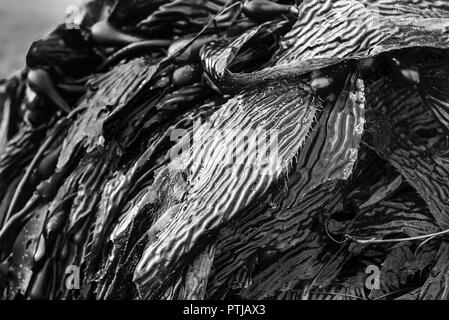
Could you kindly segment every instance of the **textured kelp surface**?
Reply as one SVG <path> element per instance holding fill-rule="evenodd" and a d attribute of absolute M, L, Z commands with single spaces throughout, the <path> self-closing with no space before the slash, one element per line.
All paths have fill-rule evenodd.
<path fill-rule="evenodd" d="M 379 0 L 229 1 L 219 0 L 197 1 L 93 0 L 84 2 L 81 23 L 75 28 L 63 24 L 31 46 L 25 70 L 0 82 L 0 296 L 4 299 L 444 299 L 448 299 L 449 235 L 449 137 L 449 5 L 442 1 L 420 0 Z M 69 105 L 70 113 L 60 106 Z"/>

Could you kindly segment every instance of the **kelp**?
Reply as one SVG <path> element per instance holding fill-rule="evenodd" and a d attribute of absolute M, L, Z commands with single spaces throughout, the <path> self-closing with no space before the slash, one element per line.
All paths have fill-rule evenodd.
<path fill-rule="evenodd" d="M 210 19 L 216 15 L 224 8 L 238 2 L 236 1 L 215 0 L 211 1 L 200 1 L 196 0 L 190 1 L 185 0 L 167 1 L 158 0 L 150 2 L 144 1 L 118 1 L 114 9 L 109 18 L 110 21 L 127 32 L 141 34 L 147 37 L 153 37 L 161 34 L 165 37 L 172 37 L 181 35 L 190 34 L 200 31 L 203 26 L 208 23 Z M 219 30 L 225 29 L 232 25 L 233 21 L 239 12 L 238 7 L 234 6 L 233 10 L 228 10 L 227 12 L 216 19 L 215 27 Z"/>
<path fill-rule="evenodd" d="M 52 77 L 62 82 L 70 82 L 90 75 L 100 63 L 102 60 L 101 56 L 95 51 L 92 43 L 85 36 L 84 30 L 73 28 L 68 28 L 66 24 L 61 24 L 47 36 L 32 43 L 26 58 L 27 67 L 34 69 L 43 69 L 50 73 Z"/>
<path fill-rule="evenodd" d="M 279 175 L 288 168 L 298 145 L 301 146 L 310 129 L 317 106 L 310 91 L 300 85 L 290 86 L 274 84 L 266 91 L 255 90 L 233 98 L 216 111 L 211 120 L 211 124 L 206 123 L 199 128 L 198 140 L 194 142 L 188 154 L 180 156 L 185 158 L 185 168 L 179 168 L 188 172 L 188 179 L 191 185 L 190 195 L 177 214 L 167 221 L 160 233 L 156 230 L 149 230 L 154 242 L 149 245 L 137 268 L 135 279 L 144 290 L 142 294 L 148 291 L 147 274 L 149 270 L 164 272 L 170 267 L 166 265 L 158 266 L 159 261 L 166 263 L 179 263 L 184 251 L 189 252 L 193 246 L 204 234 L 205 230 L 211 233 L 220 225 L 222 219 L 228 220 L 233 217 L 240 208 L 264 192 Z M 276 163 L 265 159 L 264 149 L 257 150 L 257 144 L 264 145 L 265 141 L 260 142 L 256 133 L 263 130 L 266 137 L 275 132 L 285 143 L 278 145 Z M 243 140 L 246 136 L 249 142 L 247 151 L 242 148 L 239 140 Z M 228 197 L 227 204 L 221 208 L 217 207 L 224 197 Z M 237 168 L 228 165 L 233 162 L 233 156 L 239 164 Z M 156 279 L 165 277 L 154 274 L 155 286 L 160 285 Z M 221 177 L 220 181 L 210 180 L 212 174 Z M 252 108 L 256 104 L 262 106 L 266 109 Z M 227 195 L 221 195 L 222 190 L 229 190 Z M 165 255 L 170 256 L 171 260 L 166 260 Z M 223 133 L 228 136 L 222 141 Z M 140 281 L 141 273 L 146 276 Z M 153 247 L 161 251 L 157 254 Z M 188 238 L 187 244 L 182 240 Z"/>
<path fill-rule="evenodd" d="M 357 150 L 363 128 L 363 86 L 356 74 L 349 74 L 346 85 L 334 106 L 329 106 L 321 116 L 320 121 L 314 128 L 304 147 L 300 149 L 298 155 L 288 173 L 285 182 L 281 182 L 270 191 L 267 201 L 263 201 L 255 208 L 250 208 L 244 213 L 251 218 L 244 217 L 231 226 L 229 230 L 239 230 L 234 234 L 230 231 L 229 239 L 224 238 L 225 244 L 222 254 L 227 252 L 234 257 L 224 256 L 219 265 L 221 270 L 232 269 L 237 269 L 246 259 L 248 264 L 259 255 L 268 254 L 274 256 L 279 252 L 283 252 L 301 243 L 308 235 L 312 226 L 319 218 L 319 213 L 325 211 L 328 202 L 333 203 L 333 197 L 339 198 L 338 193 L 334 196 L 324 194 L 332 190 L 338 190 L 334 184 L 327 184 L 328 188 L 311 192 L 326 182 L 334 180 L 344 180 L 348 178 L 352 170 L 355 150 Z M 229 276 L 216 275 L 225 279 Z M 322 163 L 320 159 L 328 160 Z M 311 198 L 306 195 L 313 194 Z"/>
<path fill-rule="evenodd" d="M 110 1 L 90 0 L 83 6 L 80 30 L 62 25 L 32 45 L 27 56 L 27 69 L 0 83 L 0 292 L 3 299 L 299 299 L 306 300 L 447 299 L 447 265 L 448 136 L 448 37 L 449 5 L 437 0 L 314 0 L 273 2 L 212 0 L 206 1 Z M 65 115 L 28 75 L 45 69 L 54 88 L 71 109 Z M 126 35 L 138 42 L 122 47 L 119 42 L 98 42 L 95 26 L 115 27 L 108 36 Z M 66 283 L 67 268 L 78 267 L 81 287 L 73 291 Z M 379 287 L 370 286 L 367 270 L 379 269 Z"/>
<path fill-rule="evenodd" d="M 434 267 L 431 272 L 431 274 L 424 284 L 420 294 L 419 298 L 425 300 L 443 300 L 447 299 L 447 293 L 448 283 L 446 273 L 447 275 L 447 266 L 448 248 L 447 243 L 443 242 L 440 247 L 437 253 L 437 261 Z"/>

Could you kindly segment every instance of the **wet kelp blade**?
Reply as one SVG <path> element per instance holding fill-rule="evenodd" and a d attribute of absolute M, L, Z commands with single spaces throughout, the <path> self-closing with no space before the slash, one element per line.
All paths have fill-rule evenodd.
<path fill-rule="evenodd" d="M 9 299 L 13 299 L 18 294 L 25 295 L 30 284 L 35 270 L 35 257 L 43 231 L 43 229 L 47 211 L 45 206 L 40 206 L 36 211 L 33 218 L 29 220 L 16 238 L 11 255 L 8 260 L 11 265 L 13 280 L 10 282 L 8 295 Z"/>
<path fill-rule="evenodd" d="M 449 168 L 447 164 L 446 154 L 440 154 L 440 151 L 430 146 L 423 145 L 418 135 L 414 134 L 406 135 L 395 122 L 397 118 L 392 118 L 388 112 L 397 108 L 396 106 L 402 103 L 401 97 L 404 93 L 404 90 L 395 91 L 391 90 L 381 91 L 378 83 L 367 88 L 367 103 L 374 112 L 370 120 L 374 146 L 379 155 L 388 161 L 407 181 L 419 194 L 427 204 L 431 212 L 438 224 L 442 229 L 446 229 L 449 223 L 447 203 L 447 199 L 449 199 L 449 190 L 446 182 L 449 175 Z M 386 79 L 382 79 L 381 81 L 386 86 Z M 412 114 L 412 119 L 418 115 Z M 410 92 L 411 89 L 406 89 Z"/>
<path fill-rule="evenodd" d="M 449 292 L 449 283 L 447 277 L 448 270 L 449 266 L 447 262 L 449 257 L 449 247 L 448 243 L 444 241 L 441 244 L 437 254 L 437 261 L 435 265 L 432 270 L 428 279 L 423 286 L 419 295 L 419 299 L 428 300 L 447 300 Z"/>
<path fill-rule="evenodd" d="M 436 47 L 443 48 L 447 47 L 449 39 L 444 30 L 449 22 L 449 6 L 431 1 L 418 1 L 411 3 L 407 1 L 383 1 L 343 0 L 318 2 L 313 0 L 304 0 L 298 8 L 299 14 L 297 22 L 281 41 L 275 65 L 285 65 L 295 61 L 322 58 L 338 58 L 351 59 L 377 55 L 383 52 L 401 49 L 414 46 L 421 47 Z M 403 2 L 402 10 L 397 10 L 398 2 Z M 428 10 L 421 10 L 424 6 Z"/>
<path fill-rule="evenodd" d="M 222 256 L 217 257 L 217 261 L 222 261 L 217 266 L 216 282 L 219 278 L 226 279 L 225 275 L 243 265 L 249 263 L 264 251 L 272 256 L 293 250 L 299 254 L 301 250 L 301 242 L 309 236 L 313 225 L 327 214 L 326 209 L 333 210 L 339 196 L 335 184 L 324 184 L 330 181 L 345 180 L 349 178 L 356 160 L 364 124 L 364 97 L 363 84 L 356 71 L 349 74 L 346 83 L 335 104 L 329 104 L 321 116 L 319 122 L 314 128 L 304 147 L 300 149 L 294 164 L 287 174 L 288 180 L 272 190 L 268 195 L 268 202 L 259 204 L 260 211 L 252 209 L 257 214 L 252 219 L 238 220 L 235 225 L 231 225 L 229 238 L 223 238 Z M 318 249 L 310 263 L 318 268 L 315 272 L 306 276 L 300 274 L 301 267 L 295 264 L 293 255 L 284 262 L 291 261 L 291 271 L 278 274 L 270 266 L 261 280 L 274 271 L 266 281 L 270 283 L 259 280 L 242 291 L 245 297 L 250 298 L 271 297 L 282 285 L 295 279 L 294 270 L 298 270 L 297 281 L 312 278 L 322 265 L 317 262 L 321 250 Z M 305 264 L 301 266 L 307 269 L 309 265 Z M 292 278 L 288 280 L 281 275 Z M 260 237 L 262 229 L 264 236 Z M 211 284 L 216 286 L 220 282 Z M 299 245 L 298 249 L 292 249 Z"/>
<path fill-rule="evenodd" d="M 439 231 L 439 227 L 421 199 L 415 199 L 414 194 L 406 194 L 392 199 L 382 201 L 372 206 L 370 206 L 360 211 L 352 223 L 348 231 L 349 235 L 352 237 L 364 239 L 394 239 L 394 237 L 412 237 L 430 234 Z"/>
<path fill-rule="evenodd" d="M 182 293 L 181 298 L 187 300 L 200 300 L 204 299 L 206 292 L 207 285 L 210 274 L 211 269 L 214 259 L 216 248 L 215 243 L 211 243 L 207 248 L 196 257 L 194 258 L 193 262 L 188 269 L 186 273 L 184 282 L 184 287 Z"/>
<path fill-rule="evenodd" d="M 267 86 L 249 90 L 231 99 L 215 113 L 210 123 L 205 123 L 200 127 L 189 151 L 178 164 L 187 163 L 188 179 L 192 185 L 189 196 L 181 208 L 156 235 L 154 230 L 149 231 L 151 241 L 144 253 L 135 273 L 135 279 L 142 297 L 154 296 L 164 282 L 165 276 L 198 244 L 200 239 L 209 233 L 216 231 L 225 222 L 232 218 L 237 212 L 263 193 L 286 171 L 298 149 L 303 145 L 312 125 L 319 103 L 305 84 L 272 83 Z M 267 145 L 267 136 L 270 140 Z"/>
<path fill-rule="evenodd" d="M 420 77 L 419 83 L 412 85 L 404 83 L 398 79 L 397 75 L 393 72 L 370 84 L 367 88 L 367 93 L 368 105 L 370 109 L 383 114 L 387 114 L 391 119 L 392 123 L 396 128 L 409 133 L 420 140 L 419 144 L 429 142 L 429 138 L 435 138 L 441 135 L 441 131 L 444 127 L 445 103 L 445 86 L 444 75 L 447 70 L 447 63 L 442 62 L 420 63 L 418 54 L 413 51 L 409 53 L 412 57 L 419 71 Z M 444 51 L 439 52 L 441 55 Z"/>
<path fill-rule="evenodd" d="M 449 61 L 444 61 L 439 63 L 427 65 L 420 70 L 422 80 L 420 82 L 419 87 L 419 91 L 424 103 L 434 114 L 447 130 L 449 127 Z"/>
<path fill-rule="evenodd" d="M 113 250 L 108 258 L 100 262 L 99 267 L 104 269 L 98 271 L 105 274 L 99 284 L 99 290 L 101 298 L 116 298 L 121 297 L 128 292 L 125 288 L 134 287 L 132 283 L 132 274 L 141 254 L 140 249 L 131 249 L 141 247 L 146 243 L 138 241 L 151 225 L 169 208 L 177 204 L 184 195 L 185 183 L 180 172 L 168 169 L 168 165 L 172 156 L 171 147 L 176 148 L 176 142 L 171 139 L 172 133 L 177 130 L 186 133 L 190 137 L 194 135 L 192 131 L 197 122 L 207 120 L 215 110 L 219 108 L 225 99 L 219 98 L 217 100 L 194 106 L 191 105 L 191 99 L 185 99 L 179 106 L 178 114 L 164 110 L 168 102 L 180 97 L 184 97 L 193 89 L 196 93 L 196 88 L 187 87 L 183 90 L 172 92 L 168 91 L 156 105 L 156 110 L 152 109 L 141 111 L 148 113 L 156 111 L 153 116 L 146 120 L 146 130 L 153 133 L 150 139 L 144 140 L 146 148 L 140 154 L 133 157 L 126 167 L 114 173 L 114 177 L 110 178 L 104 188 L 98 212 L 95 217 L 95 227 L 92 231 L 92 241 L 88 249 L 92 258 L 86 261 L 95 271 L 96 266 L 94 262 L 104 252 L 103 241 L 109 237 L 113 242 Z M 169 176 L 167 172 L 177 173 Z"/>
<path fill-rule="evenodd" d="M 110 237 L 113 244 L 113 251 L 107 262 L 107 272 L 100 282 L 101 296 L 111 298 L 123 296 L 124 292 L 129 287 L 135 288 L 132 282 L 134 270 L 145 248 L 146 240 L 145 234 L 147 230 L 147 225 L 154 225 L 160 217 L 169 207 L 171 212 L 176 212 L 183 198 L 186 194 L 188 189 L 188 185 L 180 172 L 165 167 L 156 176 L 153 184 L 149 187 L 145 188 L 129 202 L 111 233 Z M 160 190 L 164 190 L 163 194 Z"/>
<path fill-rule="evenodd" d="M 210 298 L 220 299 L 232 294 L 243 295 L 248 298 L 265 298 L 270 297 L 283 285 L 285 280 L 284 273 L 274 276 L 275 286 L 267 285 L 263 283 L 259 284 L 252 279 L 258 275 L 257 270 L 268 268 L 273 263 L 281 258 L 295 267 L 297 271 L 296 276 L 297 281 L 313 278 L 321 266 L 319 257 L 323 249 L 313 228 L 322 215 L 341 209 L 339 205 L 342 200 L 342 194 L 334 184 L 327 184 L 319 187 L 294 203 L 294 193 L 288 193 L 287 188 L 280 186 L 267 194 L 265 201 L 261 201 L 243 211 L 240 218 L 235 220 L 221 231 L 218 241 L 216 256 L 214 260 L 213 271 L 210 277 L 207 293 Z M 299 266 L 294 260 L 295 254 L 300 254 L 304 250 L 311 258 Z M 316 247 L 308 242 L 316 242 Z M 282 258 L 285 254 L 289 257 Z M 312 246 L 314 250 L 309 250 Z"/>
<path fill-rule="evenodd" d="M 278 52 L 274 55 L 268 67 L 250 73 L 234 74 L 234 86 L 245 86 L 279 78 L 294 77 L 347 60 L 354 59 L 358 60 L 401 49 L 419 47 L 447 48 L 449 44 L 449 37 L 445 31 L 449 24 L 449 7 L 445 4 L 429 1 L 419 1 L 411 3 L 407 1 L 399 1 L 402 5 L 398 5 L 397 1 L 327 0 L 320 2 L 313 0 L 305 0 L 298 7 L 299 13 L 295 25 L 281 39 Z"/>
<path fill-rule="evenodd" d="M 168 1 L 160 0 L 148 2 L 139 0 L 126 3 L 119 2 L 115 7 L 109 18 L 110 22 L 128 32 L 136 33 L 149 38 L 153 38 L 161 35 L 168 38 L 188 34 L 192 34 L 198 32 L 213 18 L 222 10 L 233 5 L 238 0 L 215 0 L 211 1 L 193 0 L 182 0 Z M 239 7 L 235 6 L 223 14 L 216 18 L 215 26 L 219 30 L 224 30 L 231 25 L 239 12 Z"/>
<path fill-rule="evenodd" d="M 80 241 L 87 241 L 87 248 L 92 238 L 80 239 L 83 235 L 88 234 L 87 230 L 101 198 L 101 193 L 97 190 L 102 190 L 110 172 L 115 166 L 115 160 L 112 155 L 117 154 L 118 150 L 114 144 L 104 150 L 106 142 L 103 136 L 103 123 L 111 109 L 127 103 L 140 88 L 151 72 L 143 57 L 118 66 L 108 73 L 96 76 L 89 83 L 89 90 L 78 106 L 81 113 L 70 126 L 69 133 L 64 135 L 65 139 L 59 159 L 59 168 L 48 180 L 44 181 L 37 187 L 38 193 L 48 200 L 55 199 L 49 203 L 49 208 L 57 208 L 64 203 L 66 211 L 51 212 L 51 217 L 60 217 L 66 224 L 65 237 L 61 238 L 65 242 L 70 242 L 70 238 L 76 239 L 73 245 L 65 243 L 59 245 L 55 244 L 55 251 L 68 252 L 72 254 L 70 263 L 79 264 L 79 258 L 83 263 L 90 251 L 86 250 L 80 252 L 77 246 L 81 244 Z M 80 146 L 84 146 L 90 155 L 80 158 Z M 99 151 L 103 153 L 101 157 L 92 156 L 92 154 Z M 76 161 L 80 161 L 77 168 L 72 167 Z M 73 198 L 73 201 L 65 202 L 69 198 Z M 86 276 L 86 281 L 91 279 Z"/>
<path fill-rule="evenodd" d="M 95 76 L 89 83 L 90 89 L 83 98 L 78 106 L 79 109 L 85 110 L 74 122 L 71 126 L 64 142 L 60 157 L 58 163 L 59 168 L 63 167 L 65 163 L 69 160 L 77 147 L 82 146 L 89 153 L 102 148 L 105 143 L 103 133 L 103 125 L 115 108 L 122 107 L 128 103 L 133 96 L 141 90 L 143 85 L 154 72 L 152 65 L 144 58 L 138 58 L 126 63 L 117 66 L 107 73 Z"/>
<path fill-rule="evenodd" d="M 276 47 L 276 38 L 286 32 L 291 24 L 288 20 L 277 21 L 272 22 L 268 22 L 254 27 L 246 31 L 231 41 L 225 39 L 210 41 L 203 46 L 200 52 L 200 57 L 203 67 L 209 78 L 215 84 L 220 88 L 231 90 L 242 90 L 238 78 L 245 77 L 251 78 L 251 71 L 239 72 L 234 69 L 235 64 L 239 62 L 239 55 L 246 50 L 243 61 L 247 68 L 249 64 L 256 65 L 255 61 L 260 60 L 260 50 L 266 51 L 269 54 L 273 54 Z M 260 44 L 265 44 L 265 47 L 259 48 Z"/>
<path fill-rule="evenodd" d="M 171 138 L 171 133 L 177 130 L 184 132 L 190 132 L 196 121 L 203 118 L 207 119 L 209 114 L 217 107 L 214 102 L 203 105 L 196 106 L 191 109 L 183 109 L 184 113 L 171 117 L 166 118 L 161 114 L 156 114 L 152 123 L 155 134 L 147 141 L 145 150 L 129 164 L 129 168 L 124 168 L 116 172 L 113 178 L 109 179 L 103 190 L 100 206 L 94 222 L 95 227 L 92 232 L 92 243 L 90 249 L 94 258 L 101 251 L 105 249 L 101 245 L 109 235 L 117 218 L 128 220 L 135 215 L 143 214 L 145 206 L 151 205 L 149 198 L 141 194 L 148 194 L 148 190 L 158 190 L 153 192 L 159 203 L 166 201 L 171 202 L 170 187 L 160 184 L 159 179 L 153 182 L 154 177 L 160 176 L 159 170 L 165 172 L 170 161 L 171 154 L 170 149 L 175 143 Z M 171 181 L 178 192 L 184 182 L 176 178 L 164 176 L 167 181 Z M 155 221 L 166 208 L 153 207 L 154 214 L 150 216 L 151 221 Z M 114 260 L 120 258 L 120 253 L 109 258 Z M 119 240 L 114 246 L 120 247 L 123 241 Z M 113 234 L 113 238 L 122 238 Z M 151 183 L 151 189 L 147 188 L 149 183 Z M 173 97 L 169 93 L 168 98 Z M 181 198 L 180 194 L 175 196 Z M 167 203 L 167 207 L 172 206 Z M 129 228 L 133 226 L 128 224 Z"/>

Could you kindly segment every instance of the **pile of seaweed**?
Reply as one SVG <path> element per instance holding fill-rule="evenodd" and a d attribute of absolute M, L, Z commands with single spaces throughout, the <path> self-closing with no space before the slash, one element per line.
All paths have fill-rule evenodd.
<path fill-rule="evenodd" d="M 0 296 L 5 299 L 444 299 L 449 296 L 449 178 L 449 3 L 433 0 L 152 0 L 86 0 L 76 16 L 30 46 L 25 69 L 0 82 Z M 261 153 L 253 132 L 262 132 L 274 142 L 269 154 L 276 164 L 258 159 Z"/>

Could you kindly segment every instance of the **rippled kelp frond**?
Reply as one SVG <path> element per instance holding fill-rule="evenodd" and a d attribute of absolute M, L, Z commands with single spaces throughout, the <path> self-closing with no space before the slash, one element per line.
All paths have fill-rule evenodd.
<path fill-rule="evenodd" d="M 311 92 L 302 84 L 273 83 L 266 87 L 248 91 L 232 99 L 216 112 L 211 120 L 211 124 L 205 123 L 201 129 L 199 139 L 194 142 L 186 160 L 189 180 L 192 185 L 188 199 L 183 207 L 168 224 L 161 233 L 152 235 L 155 240 L 147 249 L 136 272 L 136 280 L 145 292 L 149 292 L 147 282 L 154 283 L 157 287 L 160 276 L 154 277 L 163 270 L 165 274 L 170 265 L 158 265 L 163 261 L 167 264 L 172 264 L 192 249 L 197 241 L 208 232 L 213 232 L 220 225 L 234 216 L 239 210 L 264 193 L 277 178 L 288 169 L 296 152 L 303 144 L 311 128 L 318 105 Z M 262 131 L 273 140 L 275 134 L 279 142 L 276 162 L 259 163 L 257 157 L 257 135 L 253 133 Z M 250 140 L 249 149 L 243 148 L 238 142 L 246 137 Z M 161 258 L 168 254 L 171 258 L 167 260 Z M 222 134 L 230 135 L 223 141 Z M 186 244 L 183 239 L 190 239 Z M 227 194 L 222 193 L 227 190 Z"/>
<path fill-rule="evenodd" d="M 448 176 L 448 168 L 444 156 L 425 146 L 420 146 L 412 136 L 402 137 L 394 131 L 391 121 L 387 118 L 380 118 L 375 121 L 377 127 L 373 129 L 375 142 L 374 143 L 376 149 L 382 157 L 383 157 L 401 173 L 410 185 L 414 187 L 430 208 L 432 214 L 440 227 L 444 229 L 448 225 L 448 221 L 446 205 L 448 196 L 448 190 L 445 182 Z M 433 179 L 428 179 L 429 175 Z M 388 133 L 387 137 L 384 133 Z"/>
<path fill-rule="evenodd" d="M 90 85 L 91 89 L 81 101 L 78 108 L 85 111 L 75 121 L 70 128 L 59 159 L 58 167 L 62 167 L 66 161 L 70 158 L 75 148 L 80 145 L 89 152 L 94 152 L 96 148 L 101 148 L 104 143 L 103 132 L 103 124 L 114 109 L 124 105 L 140 90 L 143 83 L 148 78 L 153 71 L 144 58 L 138 58 L 126 64 L 120 65 L 108 73 L 100 75 L 90 81 Z"/>
<path fill-rule="evenodd" d="M 347 231 L 351 237 L 369 239 L 374 239 L 393 238 L 402 235 L 412 237 L 430 234 L 439 231 L 438 227 L 424 204 L 416 200 L 413 194 L 412 194 L 389 200 L 384 200 L 372 206 L 368 206 L 360 211 L 352 223 L 351 227 Z"/>
<path fill-rule="evenodd" d="M 362 59 L 406 48 L 419 47 L 448 48 L 449 39 L 445 33 L 449 9 L 445 4 L 424 1 L 420 1 L 412 3 L 405 1 L 403 6 L 396 8 L 397 2 L 379 1 L 345 0 L 319 2 L 312 0 L 302 1 L 298 8 L 299 12 L 297 20 L 289 32 L 281 38 L 279 51 L 274 55 L 270 66 L 249 74 L 235 75 L 234 80 L 235 85 L 245 85 L 278 78 L 296 76 L 350 59 Z"/>
<path fill-rule="evenodd" d="M 242 213 L 240 218 L 226 230 L 220 238 L 215 274 L 210 285 L 209 294 L 215 295 L 218 287 L 227 284 L 222 280 L 229 279 L 230 274 L 237 272 L 237 268 L 246 264 L 250 265 L 258 261 L 261 255 L 270 255 L 275 256 L 298 245 L 310 234 L 313 224 L 323 217 L 326 206 L 330 203 L 336 204 L 339 193 L 331 195 L 336 189 L 334 184 L 329 184 L 321 190 L 319 186 L 333 180 L 345 180 L 349 178 L 356 158 L 364 121 L 363 114 L 363 85 L 355 72 L 349 75 L 346 84 L 335 105 L 328 105 L 304 146 L 300 151 L 287 175 L 288 179 L 272 189 L 269 193 L 267 201 L 257 201 L 254 207 L 250 207 Z M 284 283 L 283 276 L 279 275 L 278 283 Z M 252 277 L 250 272 L 247 277 Z M 276 291 L 276 286 L 271 289 Z M 265 295 L 270 296 L 271 292 Z"/>
<path fill-rule="evenodd" d="M 449 106 L 448 102 L 449 98 L 449 87 L 448 83 L 449 75 L 449 61 L 443 61 L 436 64 L 426 66 L 422 72 L 421 78 L 422 78 L 419 88 L 420 93 L 425 105 L 429 107 L 438 119 L 445 127 L 447 129 L 449 129 Z"/>
<path fill-rule="evenodd" d="M 281 48 L 276 65 L 287 65 L 295 61 L 326 58 L 340 59 L 359 58 L 376 55 L 384 52 L 416 46 L 446 48 L 449 40 L 444 32 L 449 16 L 449 6 L 428 1 L 420 1 L 412 3 L 403 0 L 404 5 L 399 7 L 397 1 L 327 0 L 319 4 L 313 0 L 305 0 L 299 7 L 299 13 L 298 20 L 291 30 L 281 41 Z M 428 10 L 422 10 L 420 6 L 424 7 Z"/>

